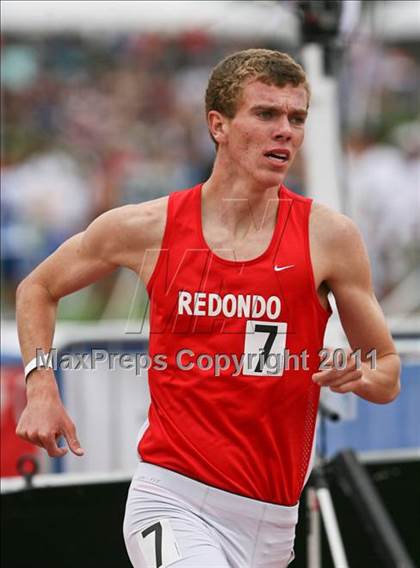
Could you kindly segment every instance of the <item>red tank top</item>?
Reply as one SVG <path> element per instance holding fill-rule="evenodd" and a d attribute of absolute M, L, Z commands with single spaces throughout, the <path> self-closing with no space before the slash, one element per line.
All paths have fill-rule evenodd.
<path fill-rule="evenodd" d="M 329 312 L 321 306 L 316 292 L 309 250 L 308 224 L 312 200 L 296 195 L 282 185 L 275 228 L 268 248 L 259 257 L 245 261 L 225 260 L 209 249 L 201 230 L 201 184 L 193 188 L 173 193 L 169 197 L 166 226 L 160 254 L 148 286 L 150 301 L 150 328 L 149 355 L 154 363 L 149 371 L 151 402 L 147 428 L 139 443 L 138 450 L 143 460 L 170 469 L 218 488 L 272 503 L 292 505 L 298 501 L 308 470 L 312 449 L 320 388 L 310 379 L 319 366 L 319 356 Z"/>

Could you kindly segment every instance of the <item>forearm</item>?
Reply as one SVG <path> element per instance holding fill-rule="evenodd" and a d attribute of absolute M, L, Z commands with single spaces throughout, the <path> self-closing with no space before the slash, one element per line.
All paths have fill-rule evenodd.
<path fill-rule="evenodd" d="M 383 404 L 391 402 L 398 396 L 400 389 L 400 360 L 398 354 L 392 353 L 377 358 L 375 365 L 371 361 L 362 363 L 362 379 L 353 392 L 362 398 L 374 403 Z"/>
<path fill-rule="evenodd" d="M 45 286 L 29 277 L 18 288 L 16 299 L 16 315 L 19 339 L 22 356 L 23 361 L 25 365 L 35 357 L 37 353 L 37 349 L 41 349 L 46 354 L 51 350 L 54 333 L 57 308 L 58 302 L 52 298 Z M 54 373 L 49 369 L 44 369 L 32 372 L 28 380 L 28 395 L 32 390 L 32 380 L 34 374 L 37 378 L 37 383 L 46 385 L 50 383 L 55 384 Z"/>
<path fill-rule="evenodd" d="M 49 257 L 34 270 L 19 286 L 16 299 L 18 332 L 23 361 L 26 365 L 37 356 L 37 348 L 48 354 L 52 347 L 57 309 L 59 299 L 80 289 L 94 282 L 113 271 L 119 265 L 113 262 L 112 253 L 107 261 L 102 259 L 101 243 L 116 241 L 110 235 L 110 223 L 105 223 L 98 235 L 94 226 L 92 230 L 96 236 L 89 245 L 85 238 L 87 232 L 76 235 L 64 243 Z M 57 444 L 60 437 L 64 436 L 71 451 L 78 456 L 84 455 L 77 438 L 76 430 L 61 401 L 53 370 L 48 367 L 32 370 L 27 380 L 27 404 L 20 418 L 16 431 L 20 437 L 46 449 L 51 457 L 63 456 L 67 452 L 67 448 L 59 448 Z"/>
<path fill-rule="evenodd" d="M 63 435 L 71 451 L 78 456 L 82 456 L 84 452 L 78 440 L 75 427 L 65 410 L 61 401 L 53 370 L 49 368 L 41 368 L 31 372 L 27 381 L 27 404 L 19 420 L 16 430 L 17 435 L 23 439 L 46 449 L 50 457 L 62 457 L 69 451 L 64 447 L 58 447 L 58 440 Z M 41 280 L 30 276 L 18 288 L 16 303 L 16 312 L 20 345 L 25 365 L 35 357 L 37 348 L 41 348 L 46 354 L 50 351 L 53 339 L 58 300 L 55 299 Z"/>

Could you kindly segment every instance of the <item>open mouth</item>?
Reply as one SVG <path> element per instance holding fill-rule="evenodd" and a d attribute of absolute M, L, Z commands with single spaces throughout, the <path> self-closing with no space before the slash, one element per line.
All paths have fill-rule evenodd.
<path fill-rule="evenodd" d="M 290 155 L 288 151 L 271 151 L 264 154 L 267 157 L 280 163 L 286 163 L 289 159 Z"/>

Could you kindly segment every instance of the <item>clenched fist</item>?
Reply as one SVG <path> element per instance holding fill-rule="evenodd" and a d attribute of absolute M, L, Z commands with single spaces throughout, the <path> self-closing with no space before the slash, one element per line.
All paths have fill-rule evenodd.
<path fill-rule="evenodd" d="M 16 429 L 16 434 L 23 439 L 38 446 L 46 449 L 50 457 L 61 457 L 67 454 L 68 449 L 57 445 L 58 439 L 63 435 L 70 450 L 77 456 L 82 456 L 84 452 L 78 440 L 75 427 L 62 404 L 55 379 L 51 370 L 47 369 L 34 370 L 28 378 L 27 391 L 27 404 L 21 416 Z"/>

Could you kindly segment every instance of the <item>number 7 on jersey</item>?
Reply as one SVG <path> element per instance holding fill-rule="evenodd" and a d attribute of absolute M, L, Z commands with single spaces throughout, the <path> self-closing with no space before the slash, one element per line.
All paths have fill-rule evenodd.
<path fill-rule="evenodd" d="M 284 369 L 284 354 L 286 341 L 287 323 L 283 322 L 248 320 L 246 326 L 243 371 L 243 375 L 270 376 L 282 376 Z"/>

